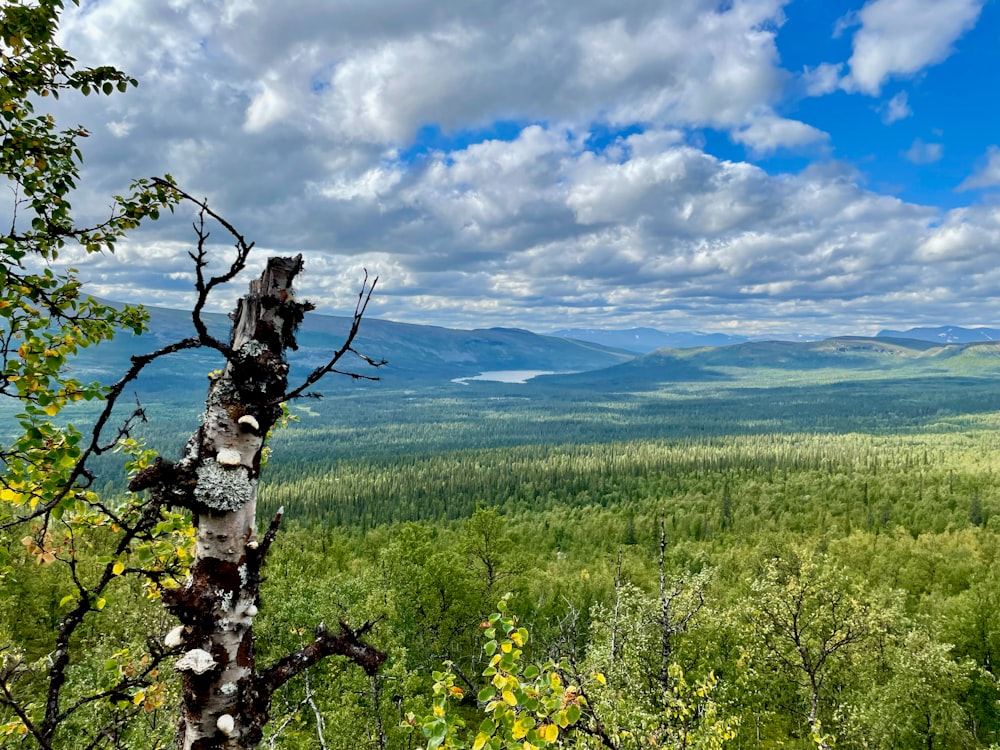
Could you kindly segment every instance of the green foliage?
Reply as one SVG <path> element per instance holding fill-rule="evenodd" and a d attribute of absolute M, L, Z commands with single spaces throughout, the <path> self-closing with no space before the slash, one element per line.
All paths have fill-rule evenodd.
<path fill-rule="evenodd" d="M 768 560 L 752 584 L 744 615 L 750 631 L 745 647 L 760 670 L 759 679 L 773 684 L 776 678 L 784 699 L 798 704 L 797 713 L 804 717 L 806 736 L 823 737 L 820 727 L 829 727 L 832 723 L 828 709 L 829 695 L 849 680 L 850 672 L 867 657 L 873 656 L 881 639 L 892 629 L 893 613 L 881 607 L 837 566 L 807 548 L 786 550 L 782 557 Z M 825 747 L 828 739 L 818 743 Z"/>
<path fill-rule="evenodd" d="M 582 670 L 598 676 L 587 694 L 594 719 L 610 742 L 617 748 L 700 748 L 715 750 L 736 737 L 737 717 L 726 716 L 716 697 L 718 679 L 712 671 L 700 677 L 693 677 L 693 670 L 686 671 L 677 661 L 684 649 L 678 641 L 684 629 L 692 626 L 709 580 L 707 573 L 683 575 L 671 590 L 678 594 L 669 603 L 675 610 L 667 624 L 662 623 L 662 602 L 631 583 L 618 584 L 614 602 L 601 608 L 595 620 Z M 664 626 L 670 648 L 669 653 L 664 653 Z"/>
<path fill-rule="evenodd" d="M 561 733 L 575 730 L 583 717 L 587 704 L 581 685 L 565 683 L 566 665 L 549 662 L 538 664 L 525 663 L 523 650 L 529 639 L 528 630 L 517 626 L 516 618 L 508 612 L 508 596 L 497 604 L 497 609 L 483 625 L 486 641 L 483 650 L 490 662 L 481 675 L 488 680 L 475 697 L 483 716 L 473 732 L 464 732 L 467 723 L 455 711 L 455 703 L 465 697 L 465 690 L 455 685 L 456 676 L 450 664 L 444 672 L 434 672 L 433 713 L 419 720 L 411 715 L 407 721 L 421 729 L 427 740 L 426 748 L 463 748 L 501 750 L 533 750 L 556 745 Z M 594 674 L 593 680 L 603 680 L 602 675 Z"/>
<path fill-rule="evenodd" d="M 712 382 L 642 383 L 595 395 L 578 385 L 474 386 L 390 393 L 341 389 L 331 402 L 292 407 L 302 426 L 275 437 L 279 460 L 267 468 L 264 511 L 283 505 L 302 523 L 274 545 L 256 637 L 264 663 L 300 646 L 315 620 L 380 621 L 374 634 L 391 661 L 372 679 L 329 659 L 282 688 L 265 741 L 273 747 L 410 748 L 421 736 L 428 747 L 519 748 L 807 747 L 832 743 L 848 748 L 985 747 L 1000 740 L 996 663 L 1000 655 L 997 456 L 1000 397 L 992 372 L 968 361 L 949 375 L 890 380 L 870 369 L 784 372 L 719 370 Z M 156 466 L 137 429 L 126 441 L 100 440 L 114 388 L 80 381 L 69 368 L 118 332 L 142 332 L 148 319 L 141 309 L 109 306 L 85 295 L 76 272 L 47 268 L 69 248 L 111 252 L 123 234 L 175 204 L 169 181 L 140 181 L 101 219 L 84 226 L 72 214 L 86 129 L 59 126 L 42 105 L 58 95 L 114 94 L 136 83 L 113 68 L 81 69 L 53 40 L 62 2 L 10 0 L 0 10 L 0 170 L 13 190 L 12 228 L 0 238 L 0 401 L 7 401 L 0 456 L 0 746 L 166 747 L 178 698 L 161 641 L 170 624 L 152 599 L 184 577 L 192 540 L 187 516 L 151 507 L 116 484 L 99 493 L 86 468 L 95 457 L 105 482 L 118 464 L 129 476 Z M 662 517 L 668 533 L 667 578 L 681 586 L 673 614 L 698 611 L 681 630 L 663 612 L 655 533 Z M 149 409 L 167 427 L 150 428 L 178 443 L 176 403 L 164 399 Z M 499 589 L 519 592 L 490 613 Z"/>
<path fill-rule="evenodd" d="M 886 663 L 880 671 L 884 680 L 864 690 L 864 679 L 860 674 L 854 687 L 859 694 L 858 705 L 849 708 L 849 722 L 844 731 L 855 740 L 881 750 L 917 747 L 948 748 L 975 747 L 976 740 L 969 718 L 968 699 L 979 671 L 969 659 L 954 658 L 950 644 L 935 642 L 923 629 L 917 628 L 891 640 L 884 656 Z"/>
<path fill-rule="evenodd" d="M 124 92 L 137 82 L 111 67 L 77 68 L 75 60 L 54 41 L 63 3 L 59 0 L 11 0 L 0 7 L 0 172 L 11 193 L 10 227 L 0 238 L 0 400 L 14 403 L 16 430 L 0 447 L 0 601 L 3 662 L 0 733 L 51 748 L 55 737 L 90 736 L 98 745 L 103 732 L 127 734 L 126 724 L 135 714 L 156 712 L 165 702 L 166 688 L 157 680 L 159 656 L 153 657 L 142 637 L 131 631 L 108 641 L 113 624 L 97 630 L 90 624 L 96 612 L 115 613 L 119 623 L 134 621 L 137 590 L 127 578 L 142 575 L 149 594 L 177 582 L 189 542 L 186 519 L 172 513 L 154 514 L 135 497 L 108 499 L 93 491 L 88 459 L 113 447 L 101 434 L 111 412 L 104 410 L 89 434 L 64 420 L 75 402 L 102 402 L 114 389 L 80 381 L 71 374 L 70 362 L 81 350 L 107 341 L 120 332 L 142 333 L 148 317 L 140 307 L 115 308 L 83 293 L 76 270 L 54 271 L 51 266 L 70 247 L 89 253 L 112 251 L 125 233 L 177 202 L 169 181 L 138 180 L 127 194 L 114 197 L 109 215 L 86 224 L 76 221 L 70 200 L 78 185 L 82 152 L 79 143 L 89 135 L 83 126 L 61 127 L 41 105 L 64 94 L 88 95 Z M 107 669 L 92 669 L 108 653 Z"/>

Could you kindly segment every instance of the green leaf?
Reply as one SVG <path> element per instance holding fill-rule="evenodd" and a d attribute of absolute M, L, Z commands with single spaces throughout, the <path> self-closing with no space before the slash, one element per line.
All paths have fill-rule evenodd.
<path fill-rule="evenodd" d="M 576 723 L 581 719 L 582 712 L 579 706 L 575 703 L 571 703 L 566 708 L 565 714 L 567 722 L 571 725 Z"/>
<path fill-rule="evenodd" d="M 442 745 L 447 735 L 447 723 L 442 719 L 435 721 L 429 725 L 424 725 L 424 731 L 428 738 L 427 750 L 432 750 Z"/>

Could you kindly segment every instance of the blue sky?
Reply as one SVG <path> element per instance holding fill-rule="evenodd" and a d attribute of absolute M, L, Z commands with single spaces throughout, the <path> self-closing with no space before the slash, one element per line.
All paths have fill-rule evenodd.
<path fill-rule="evenodd" d="M 63 104 L 57 116 L 88 125 L 85 184 L 74 205 L 95 215 L 135 177 L 168 172 L 229 217 L 266 254 L 304 252 L 307 264 L 301 290 L 331 314 L 349 309 L 365 269 L 379 275 L 381 291 L 371 308 L 378 317 L 466 328 L 512 325 L 531 329 L 647 327 L 760 334 L 863 333 L 912 325 L 997 324 L 1000 160 L 997 85 L 1000 9 L 984 0 L 877 0 L 833 3 L 816 0 L 579 0 L 563 3 L 508 0 L 189 0 L 86 0 L 64 18 L 61 41 L 85 64 L 115 64 L 140 80 L 140 88 L 121 97 Z M 138 232 L 113 258 L 69 258 L 103 296 L 179 307 L 191 303 L 190 227 L 183 217 Z M 222 310 L 242 291 L 234 287 L 215 301 Z"/>

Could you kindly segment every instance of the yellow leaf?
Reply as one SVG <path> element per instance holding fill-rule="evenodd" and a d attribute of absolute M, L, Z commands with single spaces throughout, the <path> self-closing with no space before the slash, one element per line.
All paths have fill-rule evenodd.
<path fill-rule="evenodd" d="M 49 416 L 55 416 L 59 411 L 59 406 L 56 404 L 50 404 L 42 409 Z"/>
<path fill-rule="evenodd" d="M 112 571 L 113 575 L 117 576 L 121 575 L 124 570 L 125 566 L 122 561 L 117 561 L 114 565 Z"/>
<path fill-rule="evenodd" d="M 512 650 L 512 645 L 509 641 L 504 641 L 501 645 L 501 650 L 505 653 L 510 653 Z"/>
<path fill-rule="evenodd" d="M 489 735 L 481 732 L 476 736 L 471 750 L 481 750 L 486 744 L 489 739 Z"/>
<path fill-rule="evenodd" d="M 20 494 L 8 488 L 0 489 L 0 501 L 6 502 L 18 505 L 21 498 Z"/>
<path fill-rule="evenodd" d="M 98 598 L 95 603 L 95 608 L 99 611 L 103 609 L 106 604 L 106 599 L 102 598 Z"/>
<path fill-rule="evenodd" d="M 529 727 L 519 718 L 514 724 L 511 733 L 512 739 L 519 740 L 525 738 L 529 729 Z"/>
<path fill-rule="evenodd" d="M 553 743 L 557 741 L 559 733 L 558 727 L 554 724 L 548 724 L 543 729 L 541 733 L 546 742 Z"/>
<path fill-rule="evenodd" d="M 134 695 L 133 700 L 133 705 L 137 705 L 141 703 L 145 700 L 145 695 L 146 695 L 144 691 L 140 691 Z"/>
<path fill-rule="evenodd" d="M 517 698 L 511 690 L 504 690 L 502 693 L 503 700 L 511 706 L 517 706 Z"/>

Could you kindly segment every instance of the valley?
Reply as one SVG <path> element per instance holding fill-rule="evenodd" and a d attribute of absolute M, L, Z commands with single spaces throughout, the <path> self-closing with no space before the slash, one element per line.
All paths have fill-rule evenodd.
<path fill-rule="evenodd" d="M 319 715 L 370 733 L 386 748 L 413 748 L 443 663 L 466 688 L 485 667 L 479 624 L 508 592 L 510 610 L 530 633 L 529 659 L 564 659 L 564 675 L 585 687 L 595 718 L 674 729 L 651 686 L 665 667 L 653 646 L 669 630 L 674 697 L 697 714 L 689 735 L 706 744 L 727 736 L 726 748 L 812 747 L 818 726 L 843 747 L 948 747 L 985 748 L 1000 740 L 1000 687 L 992 669 L 1000 655 L 1000 560 L 1000 345 L 985 341 L 945 344 L 927 339 L 847 337 L 809 341 L 759 341 L 638 352 L 512 330 L 452 331 L 368 320 L 360 350 L 388 361 L 374 381 L 334 378 L 319 383 L 318 395 L 289 404 L 292 423 L 275 432 L 261 482 L 258 522 L 263 525 L 281 509 L 286 518 L 269 563 L 256 635 L 261 659 L 288 651 L 315 620 L 377 621 L 374 638 L 391 654 L 384 673 L 374 682 L 334 659 L 311 670 L 312 683 L 291 683 L 276 710 L 275 748 L 313 748 Z M 162 363 L 134 389 L 147 419 L 133 435 L 169 458 L 177 455 L 197 422 L 212 358 L 198 353 Z M 0 629 L 40 628 L 58 602 L 43 592 L 58 590 L 46 567 L 30 579 L 6 581 L 19 621 L 0 620 Z M 107 600 L 115 620 L 84 636 L 96 644 L 129 642 L 130 617 L 164 617 L 157 604 L 123 583 Z M 101 377 L 149 343 L 142 338 L 103 345 L 73 363 L 82 376 Z M 319 319 L 304 334 L 292 376 L 302 377 L 332 343 L 341 320 Z M 105 498 L 124 494 L 124 458 L 102 458 L 95 486 Z M 798 607 L 811 624 L 803 633 L 779 628 L 787 607 Z M 152 342 L 164 342 L 184 329 L 156 323 L 175 319 L 156 311 Z M 846 626 L 858 635 L 847 645 L 825 652 L 827 640 Z M 478 723 L 476 701 L 456 700 L 456 717 Z M 804 686 L 820 657 L 822 686 L 813 696 Z M 325 737 L 329 747 L 349 747 L 353 732 Z M 82 425 L 93 407 L 77 406 L 65 412 Z M 608 650 L 610 632 L 626 639 L 621 651 Z M 815 698 L 820 724 L 802 720 Z M 803 639 L 806 657 L 795 658 L 794 639 Z M 101 666 L 84 662 L 77 668 L 83 677 Z M 338 692 L 308 688 L 336 681 Z M 153 732 L 168 741 L 167 722 Z"/>

